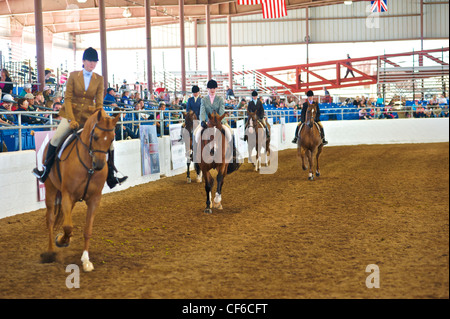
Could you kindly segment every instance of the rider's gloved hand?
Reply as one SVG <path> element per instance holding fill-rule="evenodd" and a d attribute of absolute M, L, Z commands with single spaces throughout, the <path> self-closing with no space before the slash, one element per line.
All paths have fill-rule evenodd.
<path fill-rule="evenodd" d="M 207 129 L 208 127 L 206 122 L 204 120 L 203 122 L 202 120 L 201 125 L 204 129 Z"/>

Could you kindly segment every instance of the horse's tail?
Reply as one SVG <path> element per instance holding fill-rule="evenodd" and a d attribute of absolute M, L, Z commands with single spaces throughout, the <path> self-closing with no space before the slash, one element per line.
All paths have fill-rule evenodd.
<path fill-rule="evenodd" d="M 62 195 L 60 191 L 57 191 L 55 198 L 54 213 L 55 218 L 54 225 L 54 229 L 56 229 L 60 227 L 62 225 L 63 221 L 63 215 L 61 207 L 61 203 Z"/>
<path fill-rule="evenodd" d="M 239 162 L 237 154 L 237 150 L 236 146 L 234 142 L 234 134 L 233 136 L 233 155 L 232 162 L 228 164 L 227 170 L 227 174 L 230 174 L 238 170 L 240 167 L 242 163 Z"/>

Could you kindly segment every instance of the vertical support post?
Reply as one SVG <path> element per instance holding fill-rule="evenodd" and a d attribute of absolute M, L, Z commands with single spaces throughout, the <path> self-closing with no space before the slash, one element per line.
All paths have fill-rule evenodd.
<path fill-rule="evenodd" d="M 107 87 L 108 89 L 108 69 L 107 52 L 106 29 L 106 23 L 105 4 L 105 0 L 99 0 L 99 16 L 100 32 L 101 52 L 101 56 L 102 74 L 104 81 L 104 88 L 105 90 L 104 95 L 106 92 Z"/>
<path fill-rule="evenodd" d="M 42 91 L 45 85 L 45 63 L 44 44 L 43 23 L 43 19 L 42 0 L 34 0 L 35 29 L 36 41 L 37 70 L 37 79 L 39 84 L 37 90 Z"/>
<path fill-rule="evenodd" d="M 210 5 L 208 4 L 205 6 L 206 10 L 206 34 L 207 40 L 206 38 L 207 48 L 207 62 L 208 76 L 208 80 L 212 79 L 212 75 L 211 48 L 211 22 L 210 9 Z"/>
<path fill-rule="evenodd" d="M 145 15 L 146 41 L 146 45 L 147 67 L 147 74 L 148 76 L 147 87 L 149 94 L 153 94 L 153 82 L 152 59 L 152 48 L 151 25 L 151 13 L 150 0 L 145 0 Z"/>
<path fill-rule="evenodd" d="M 306 63 L 308 66 L 309 62 L 309 44 L 310 40 L 309 31 L 309 9 L 308 5 L 305 9 L 306 11 L 305 16 L 306 14 Z M 307 88 L 309 88 L 309 72 L 307 72 L 307 77 L 306 81 L 307 85 Z"/>
<path fill-rule="evenodd" d="M 229 85 L 232 90 L 233 88 L 233 71 L 232 52 L 232 32 L 231 15 L 228 15 L 227 19 L 228 35 L 228 46 L 229 66 Z"/>
<path fill-rule="evenodd" d="M 186 92 L 186 75 L 185 54 L 185 35 L 184 14 L 184 0 L 179 0 L 179 4 L 180 26 L 180 36 L 181 58 L 181 93 L 183 96 Z"/>

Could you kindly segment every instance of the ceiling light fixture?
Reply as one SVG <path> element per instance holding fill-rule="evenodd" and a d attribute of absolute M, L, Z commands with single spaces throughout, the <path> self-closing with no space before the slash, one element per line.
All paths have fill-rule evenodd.
<path fill-rule="evenodd" d="M 126 8 L 123 12 L 123 17 L 128 18 L 130 18 L 132 15 L 129 8 Z"/>
<path fill-rule="evenodd" d="M 86 0 L 77 0 L 78 3 L 85 3 L 88 1 Z"/>
<path fill-rule="evenodd" d="M 352 1 L 344 1 L 344 4 L 347 5 L 352 5 Z"/>

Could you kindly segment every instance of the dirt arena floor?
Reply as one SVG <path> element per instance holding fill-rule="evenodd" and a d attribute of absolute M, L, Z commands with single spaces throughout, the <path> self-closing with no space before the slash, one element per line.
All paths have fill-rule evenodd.
<path fill-rule="evenodd" d="M 74 209 L 75 232 L 70 248 L 58 249 L 58 261 L 51 264 L 40 264 L 40 254 L 46 250 L 47 236 L 44 219 L 45 210 L 0 219 L 0 298 L 132 298 L 221 299 L 226 298 L 255 299 L 352 298 L 449 298 L 449 143 L 431 144 L 358 146 L 350 147 L 325 147 L 322 159 L 322 177 L 313 182 L 308 181 L 294 150 L 279 152 L 279 169 L 275 175 L 258 175 L 247 162 L 236 172 L 226 177 L 223 193 L 223 210 L 208 214 L 202 213 L 205 206 L 204 184 L 186 184 L 184 175 L 164 179 L 104 196 L 95 221 L 90 256 L 96 269 L 91 273 L 81 273 L 80 289 L 67 289 L 65 267 L 70 264 L 81 265 L 85 204 L 80 202 Z M 366 284 L 366 267 L 369 263 L 378 265 L 380 272 L 380 288 L 367 289 Z"/>

